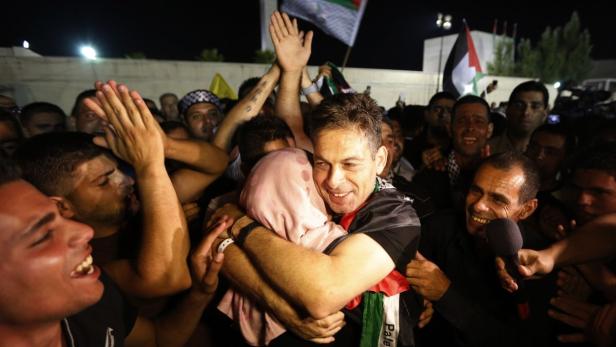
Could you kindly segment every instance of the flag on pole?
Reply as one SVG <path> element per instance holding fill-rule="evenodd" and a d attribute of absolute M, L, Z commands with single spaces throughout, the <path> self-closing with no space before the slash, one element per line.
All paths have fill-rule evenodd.
<path fill-rule="evenodd" d="M 227 98 L 235 100 L 238 98 L 234 90 L 233 90 L 219 73 L 216 73 L 211 82 L 209 89 L 212 93 L 216 95 L 219 99 Z"/>
<path fill-rule="evenodd" d="M 443 90 L 453 93 L 457 97 L 470 93 L 478 95 L 477 83 L 484 75 L 482 72 L 479 59 L 468 27 L 465 22 L 464 27 L 458 36 L 448 58 L 444 69 L 443 86 Z"/>
<path fill-rule="evenodd" d="M 367 2 L 367 0 L 285 0 L 281 7 L 281 11 L 295 17 L 301 18 L 312 23 L 329 35 L 334 37 L 343 42 L 349 47 L 353 46 Z"/>

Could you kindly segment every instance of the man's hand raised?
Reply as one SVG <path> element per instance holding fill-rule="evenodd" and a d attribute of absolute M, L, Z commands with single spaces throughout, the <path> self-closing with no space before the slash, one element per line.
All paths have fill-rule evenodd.
<path fill-rule="evenodd" d="M 135 91 L 130 92 L 125 85 L 117 85 L 113 82 L 106 84 L 97 84 L 98 90 L 96 94 L 97 103 L 86 98 L 85 104 L 106 122 L 105 137 L 98 137 L 94 140 L 96 144 L 110 148 L 116 156 L 129 163 L 138 171 L 145 169 L 154 165 L 164 165 L 164 142 L 159 125 L 151 114 L 140 95 Z"/>
<path fill-rule="evenodd" d="M 272 14 L 269 28 L 279 65 L 284 72 L 294 72 L 301 73 L 303 67 L 307 65 L 311 52 L 311 47 L 313 35 L 312 30 L 304 35 L 303 32 L 299 31 L 296 19 L 291 20 L 287 14 L 276 11 Z"/>

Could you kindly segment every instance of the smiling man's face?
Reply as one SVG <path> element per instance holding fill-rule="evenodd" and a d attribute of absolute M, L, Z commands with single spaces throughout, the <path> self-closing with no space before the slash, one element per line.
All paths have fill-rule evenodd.
<path fill-rule="evenodd" d="M 387 159 L 387 152 L 384 146 L 380 146 L 375 154 L 366 135 L 360 129 L 323 129 L 317 135 L 314 142 L 314 160 L 313 177 L 320 194 L 333 212 L 340 214 L 352 212 L 360 207 L 374 191 L 377 175 L 384 169 Z"/>
<path fill-rule="evenodd" d="M 520 200 L 520 193 L 522 188 L 525 183 L 525 176 L 520 166 L 505 170 L 498 169 L 488 164 L 484 164 L 477 171 L 466 198 L 466 223 L 467 231 L 473 236 L 485 238 L 485 227 L 492 220 L 499 218 L 508 218 L 517 221 L 527 218 L 533 212 L 536 205 L 536 199 L 532 199 L 525 202 Z"/>
<path fill-rule="evenodd" d="M 61 217 L 54 202 L 25 181 L 19 180 L 0 185 L 0 195 L 11 199 L 0 199 L 0 275 L 3 280 L 0 286 L 0 323 L 17 324 L 38 323 L 57 320 L 78 312 L 100 300 L 103 290 L 103 285 L 98 279 L 100 271 L 96 266 L 92 265 L 91 248 L 88 242 L 93 237 L 93 230 L 86 225 Z"/>
<path fill-rule="evenodd" d="M 454 150 L 459 154 L 466 157 L 478 157 L 492 135 L 493 126 L 489 119 L 488 111 L 484 105 L 479 103 L 466 103 L 457 107 L 452 126 L 453 140 L 452 138 Z"/>

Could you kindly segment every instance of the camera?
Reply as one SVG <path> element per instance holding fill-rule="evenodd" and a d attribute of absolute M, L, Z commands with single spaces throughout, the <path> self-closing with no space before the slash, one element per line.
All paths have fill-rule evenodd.
<path fill-rule="evenodd" d="M 568 119 L 569 118 L 576 118 L 591 115 L 598 115 L 609 118 L 611 112 L 609 107 L 611 103 L 605 104 L 606 101 L 610 98 L 611 94 L 609 91 L 587 89 L 572 87 L 568 87 L 560 90 L 554 104 L 553 112 Z"/>
<path fill-rule="evenodd" d="M 549 114 L 547 118 L 547 123 L 550 124 L 556 124 L 560 123 L 560 115 L 554 114 Z"/>

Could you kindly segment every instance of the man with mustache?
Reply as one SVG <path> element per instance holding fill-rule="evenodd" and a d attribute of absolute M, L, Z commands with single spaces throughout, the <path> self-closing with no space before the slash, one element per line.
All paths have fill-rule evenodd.
<path fill-rule="evenodd" d="M 412 184 L 422 188 L 431 196 L 437 210 L 449 208 L 461 208 L 464 203 L 464 198 L 478 164 L 482 157 L 486 155 L 489 150 L 486 146 L 493 130 L 493 126 L 489 117 L 489 106 L 484 99 L 471 95 L 467 95 L 456 101 L 453 107 L 451 124 L 452 134 L 452 148 L 448 155 L 442 160 L 441 170 L 434 168 L 430 169 L 425 168 L 414 176 Z"/>
<path fill-rule="evenodd" d="M 494 258 L 488 248 L 485 231 L 487 223 L 496 218 L 508 218 L 517 222 L 530 216 L 537 206 L 536 194 L 540 183 L 538 171 L 531 160 L 519 153 L 506 152 L 488 158 L 479 166 L 466 197 L 464 214 L 460 216 L 460 210 L 435 214 L 422 222 L 422 237 L 419 250 L 425 258 L 419 256 L 407 265 L 406 276 L 412 287 L 420 294 L 433 303 L 436 314 L 431 327 L 433 332 L 426 337 L 431 345 L 465 346 L 522 346 L 524 335 L 518 333 L 514 303 L 499 286 L 494 267 Z"/>

